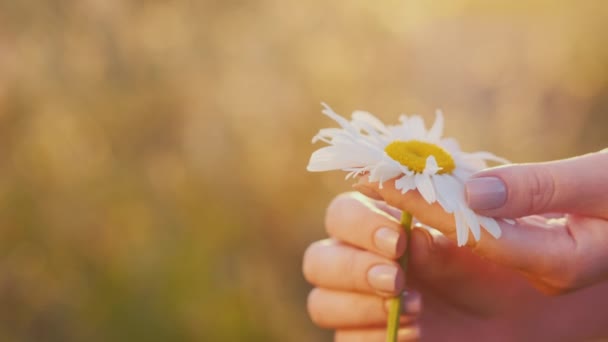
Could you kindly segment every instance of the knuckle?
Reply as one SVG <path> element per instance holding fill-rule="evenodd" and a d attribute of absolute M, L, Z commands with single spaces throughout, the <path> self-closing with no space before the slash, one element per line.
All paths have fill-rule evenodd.
<path fill-rule="evenodd" d="M 569 267 L 564 271 L 563 269 L 560 276 L 554 286 L 558 291 L 558 293 L 562 294 L 570 292 L 583 286 L 585 281 L 586 272 L 579 268 L 575 267 Z"/>
<path fill-rule="evenodd" d="M 542 290 L 541 291 L 547 295 L 552 296 L 560 296 L 565 295 L 571 292 L 571 289 L 566 287 L 552 286 L 549 287 Z"/>
<path fill-rule="evenodd" d="M 352 285 L 354 289 L 360 290 L 364 289 L 368 286 L 365 274 L 361 275 L 362 271 L 361 266 L 363 262 L 362 257 L 362 252 L 354 250 L 351 250 L 348 256 L 345 260 L 344 271 L 348 276 Z"/>
<path fill-rule="evenodd" d="M 384 260 L 368 252 L 352 249 L 344 260 L 343 270 L 347 280 L 351 284 L 352 288 L 358 291 L 368 291 L 370 287 L 367 274 L 372 267 L 380 263 L 391 263 L 391 260 Z"/>
<path fill-rule="evenodd" d="M 444 236 L 455 243 L 458 239 L 458 233 L 456 228 L 453 229 L 445 230 L 441 232 L 443 235 Z M 472 245 L 468 245 L 473 243 L 470 241 L 475 239 L 469 239 L 467 241 L 467 245 L 470 247 L 472 247 Z"/>
<path fill-rule="evenodd" d="M 534 172 L 531 172 L 527 194 L 529 198 L 527 212 L 543 212 L 553 201 L 555 194 L 556 182 L 554 174 L 548 166 L 540 165 L 541 166 L 536 166 Z"/>
<path fill-rule="evenodd" d="M 544 292 L 551 295 L 561 295 L 569 293 L 583 286 L 585 281 L 586 272 L 574 263 L 563 261 L 555 264 L 555 267 L 549 272 L 545 273 L 544 282 L 549 290 Z"/>
<path fill-rule="evenodd" d="M 564 237 L 565 232 L 561 232 L 552 235 L 548 235 L 546 242 L 550 245 L 555 247 L 541 253 L 538 258 L 533 267 L 528 268 L 528 272 L 532 275 L 541 286 L 541 291 L 550 295 L 560 295 L 565 294 L 582 287 L 588 282 L 591 272 L 590 265 L 593 265 L 588 256 L 588 248 L 581 249 L 580 245 L 574 240 Z"/>
<path fill-rule="evenodd" d="M 559 296 L 567 294 L 578 288 L 572 279 L 558 279 L 560 280 L 555 280 L 547 283 L 542 291 L 543 292 L 548 295 L 555 296 Z"/>

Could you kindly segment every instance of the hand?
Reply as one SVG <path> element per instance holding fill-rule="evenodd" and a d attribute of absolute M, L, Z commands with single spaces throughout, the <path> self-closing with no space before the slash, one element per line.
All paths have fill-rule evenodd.
<path fill-rule="evenodd" d="M 608 308 L 608 296 L 599 295 L 608 291 L 608 285 L 597 286 L 567 296 L 549 297 L 538 292 L 517 272 L 482 259 L 466 248 L 459 248 L 446 237 L 416 227 L 411 236 L 410 262 L 407 275 L 403 274 L 394 261 L 404 252 L 406 241 L 398 221 L 400 211 L 379 201 L 374 201 L 354 192 L 337 197 L 327 209 L 326 228 L 331 238 L 313 243 L 305 254 L 303 269 L 307 280 L 316 286 L 309 296 L 308 308 L 313 321 L 320 326 L 337 330 L 335 341 L 383 341 L 387 315 L 385 299 L 403 290 L 405 277 L 417 294 L 406 296 L 400 334 L 402 340 L 415 340 L 421 333 L 424 340 L 486 340 L 499 341 L 544 340 L 570 340 L 598 335 L 598 328 L 604 325 L 601 312 L 589 310 L 590 303 L 601 310 Z M 425 307 L 421 312 L 421 296 Z"/>
<path fill-rule="evenodd" d="M 538 288 L 547 293 L 556 294 L 571 291 L 607 279 L 608 270 L 608 154 L 600 152 L 566 160 L 544 163 L 505 166 L 478 172 L 466 185 L 469 206 L 483 216 L 516 218 L 516 224 L 501 223 L 502 237 L 496 240 L 484 232 L 479 242 L 470 241 L 471 250 L 478 255 L 518 271 L 525 276 Z M 450 238 L 455 239 L 455 229 L 453 217 L 442 210 L 437 204 L 430 206 L 413 190 L 403 195 L 390 184 L 385 184 L 384 189 L 379 189 L 377 183 L 369 183 L 363 177 L 358 185 L 358 190 L 387 202 L 391 205 L 409 211 L 422 222 L 438 229 Z"/>

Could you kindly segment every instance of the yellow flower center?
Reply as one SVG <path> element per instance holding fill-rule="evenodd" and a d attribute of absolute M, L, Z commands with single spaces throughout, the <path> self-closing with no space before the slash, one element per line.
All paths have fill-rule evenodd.
<path fill-rule="evenodd" d="M 455 163 L 451 155 L 441 147 L 437 145 L 417 140 L 412 140 L 408 141 L 394 141 L 385 147 L 385 151 L 392 159 L 407 167 L 412 171 L 416 173 L 422 173 L 424 170 L 426 165 L 426 161 L 429 156 L 433 156 L 441 170 L 438 171 L 439 174 L 451 173 L 455 168 Z"/>

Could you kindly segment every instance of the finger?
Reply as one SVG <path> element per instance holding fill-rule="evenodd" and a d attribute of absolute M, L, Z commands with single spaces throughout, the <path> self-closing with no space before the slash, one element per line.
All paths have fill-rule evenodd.
<path fill-rule="evenodd" d="M 608 251 L 605 247 L 608 243 L 608 221 L 597 218 L 568 215 L 566 219 L 547 219 L 540 216 L 534 216 L 517 219 L 514 224 L 497 221 L 502 233 L 500 239 L 495 239 L 482 229 L 480 240 L 468 239 L 473 252 L 500 264 L 520 271 L 535 281 L 538 288 L 548 293 L 561 293 L 588 285 L 608 274 Z M 359 184 L 378 194 L 390 205 L 409 212 L 422 223 L 436 228 L 452 240 L 456 241 L 456 227 L 453 215 L 445 212 L 441 206 L 436 203 L 429 205 L 417 191 L 409 191 L 405 194 L 394 188 L 394 181 L 385 182 L 383 188 L 379 188 L 378 183 L 370 183 L 366 177 L 359 178 Z"/>
<path fill-rule="evenodd" d="M 608 221 L 600 219 L 575 215 L 567 215 L 566 219 L 550 220 L 546 224 L 554 226 L 563 225 L 566 227 L 574 242 L 573 248 L 554 255 L 553 267 L 550 274 L 553 281 L 547 284 L 555 289 L 555 293 L 562 293 L 586 286 L 605 279 L 608 274 L 608 247 Z"/>
<path fill-rule="evenodd" d="M 358 182 L 359 187 L 357 189 L 366 189 L 366 191 L 374 191 L 389 205 L 408 212 L 412 214 L 416 219 L 425 224 L 433 227 L 439 230 L 445 234 L 456 239 L 456 234 L 454 216 L 448 213 L 436 202 L 432 204 L 428 204 L 422 197 L 417 190 L 411 190 L 403 194 L 402 191 L 395 188 L 395 180 L 385 181 L 381 189 L 378 182 L 369 182 L 368 177 L 361 177 Z"/>
<path fill-rule="evenodd" d="M 550 162 L 503 166 L 486 170 L 479 172 L 466 182 L 465 189 L 468 204 L 470 208 L 485 216 L 496 217 L 507 217 L 511 218 L 551 212 L 562 212 L 608 218 L 608 173 L 604 170 L 608 169 L 608 153 L 594 153 L 574 158 Z"/>
<path fill-rule="evenodd" d="M 517 295 L 523 298 L 524 294 L 521 289 L 529 288 L 530 297 L 538 297 L 537 292 L 523 276 L 474 254 L 467 248 L 459 248 L 456 244 L 440 233 L 434 230 L 415 227 L 412 232 L 411 236 L 410 261 L 408 271 L 409 286 L 420 289 L 427 299 L 431 292 L 435 297 L 442 298 L 446 305 L 459 308 L 464 311 L 482 317 L 488 317 L 497 312 L 503 312 L 512 308 L 513 300 L 509 294 L 512 288 L 520 289 Z"/>
<path fill-rule="evenodd" d="M 385 342 L 387 337 L 385 329 L 361 329 L 357 330 L 338 330 L 335 335 L 334 342 Z M 406 327 L 401 327 L 398 332 L 398 342 L 415 341 L 420 340 L 420 330 L 418 326 L 408 326 Z"/>
<path fill-rule="evenodd" d="M 497 222 L 501 230 L 501 236 L 498 240 L 489 235 L 485 230 L 481 230 L 481 238 L 477 243 L 474 238 L 467 241 L 473 252 L 509 267 L 536 274 L 551 271 L 554 265 L 568 256 L 568 251 L 572 252 L 576 244 L 567 225 L 550 226 L 552 228 L 518 219 L 514 225 L 503 222 Z M 376 182 L 370 183 L 366 177 L 359 178 L 359 184 L 378 193 L 388 204 L 409 212 L 421 222 L 440 231 L 452 241 L 457 241 L 456 226 L 454 216 L 444 211 L 442 207 L 437 203 L 430 205 L 425 201 L 417 191 L 409 191 L 404 194 L 394 187 L 394 180 L 385 182 L 381 190 Z"/>
<path fill-rule="evenodd" d="M 326 229 L 330 236 L 358 247 L 395 259 L 402 255 L 406 247 L 406 237 L 400 224 L 393 216 L 375 206 L 372 201 L 356 192 L 351 192 L 336 197 L 329 206 L 326 215 Z"/>
<path fill-rule="evenodd" d="M 359 328 L 382 327 L 386 326 L 388 311 L 389 299 L 383 298 L 378 296 L 347 292 L 336 291 L 320 288 L 314 288 L 308 296 L 308 311 L 310 316 L 314 323 L 321 327 L 335 329 L 350 329 Z M 420 296 L 415 293 L 408 293 L 408 296 L 402 296 L 402 314 L 400 318 L 401 325 L 405 325 L 414 322 L 421 309 L 421 303 Z"/>
<path fill-rule="evenodd" d="M 396 262 L 372 253 L 342 244 L 334 240 L 329 239 L 313 243 L 305 253 L 303 265 L 303 272 L 307 280 L 314 285 L 335 290 L 354 291 L 365 293 L 374 293 L 388 297 L 393 296 L 403 291 L 405 284 L 405 277 L 403 272 Z"/>

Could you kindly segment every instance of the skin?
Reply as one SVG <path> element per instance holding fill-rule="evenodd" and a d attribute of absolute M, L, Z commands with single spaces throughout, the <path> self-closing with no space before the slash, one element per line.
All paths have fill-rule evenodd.
<path fill-rule="evenodd" d="M 319 326 L 336 330 L 335 341 L 383 341 L 386 316 L 386 298 L 399 293 L 405 286 L 422 299 L 423 307 L 412 298 L 402 317 L 402 340 L 457 340 L 530 341 L 545 340 L 566 341 L 588 339 L 608 334 L 605 317 L 608 312 L 608 247 L 608 153 L 596 153 L 570 159 L 548 163 L 516 165 L 482 171 L 473 177 L 498 177 L 505 182 L 508 192 L 507 201 L 499 208 L 480 210 L 480 214 L 498 217 L 517 217 L 515 224 L 501 223 L 502 236 L 498 241 L 484 232 L 479 242 L 471 241 L 463 248 L 457 248 L 454 220 L 437 205 L 428 205 L 415 190 L 402 195 L 389 181 L 381 188 L 362 177 L 355 187 L 360 193 L 341 194 L 327 207 L 326 226 L 329 238 L 312 244 L 305 253 L 303 268 L 306 279 L 315 286 L 309 297 L 308 308 L 312 320 Z M 396 273 L 394 291 L 377 291 L 368 279 L 368 270 L 377 265 L 395 265 L 395 260 L 404 253 L 406 242 L 398 221 L 400 210 L 407 210 L 423 223 L 435 227 L 439 232 L 415 227 L 409 245 L 410 260 L 407 274 Z M 391 252 L 378 249 L 373 236 L 381 228 L 389 228 L 400 234 L 398 242 Z"/>

